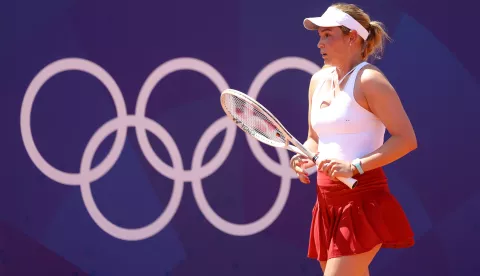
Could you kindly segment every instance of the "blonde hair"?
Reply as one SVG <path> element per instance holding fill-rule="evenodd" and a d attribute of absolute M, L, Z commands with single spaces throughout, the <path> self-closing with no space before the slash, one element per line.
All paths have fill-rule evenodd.
<path fill-rule="evenodd" d="M 384 24 L 378 21 L 371 21 L 369 15 L 365 13 L 362 9 L 357 6 L 353 4 L 340 3 L 336 3 L 331 6 L 336 8 L 348 14 L 361 24 L 369 33 L 366 41 L 363 45 L 362 52 L 362 58 L 365 60 L 371 57 L 374 59 L 381 59 L 382 55 L 384 51 L 385 44 L 385 40 L 391 41 L 391 39 L 387 33 Z M 343 33 L 346 34 L 351 31 L 347 27 L 341 26 Z"/>

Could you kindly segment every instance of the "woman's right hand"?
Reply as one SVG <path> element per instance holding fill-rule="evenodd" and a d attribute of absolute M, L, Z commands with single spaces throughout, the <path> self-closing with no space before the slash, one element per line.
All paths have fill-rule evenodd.
<path fill-rule="evenodd" d="M 310 159 L 309 158 L 302 155 L 297 154 L 292 157 L 291 162 L 291 167 L 296 173 L 300 181 L 305 184 L 309 184 L 310 180 L 308 176 L 308 172 L 305 170 L 312 167 L 316 164 Z"/>

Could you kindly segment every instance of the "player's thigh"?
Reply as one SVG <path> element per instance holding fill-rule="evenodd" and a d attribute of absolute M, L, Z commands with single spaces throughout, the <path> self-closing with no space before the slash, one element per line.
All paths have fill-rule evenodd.
<path fill-rule="evenodd" d="M 326 267 L 324 271 L 324 276 L 364 276 L 368 271 L 368 267 L 371 262 L 380 249 L 381 243 L 369 251 L 364 253 L 350 256 L 344 256 L 340 257 L 332 258 L 327 261 Z"/>
<path fill-rule="evenodd" d="M 322 272 L 325 272 L 326 267 L 326 263 L 328 262 L 325 261 L 320 261 L 319 264 L 320 262 L 320 266 L 322 270 Z M 370 276 L 369 270 L 367 268 L 367 270 L 364 274 L 363 276 Z"/>
<path fill-rule="evenodd" d="M 323 273 L 324 272 L 325 272 L 326 267 L 326 263 L 328 262 L 325 261 L 320 261 L 320 265 Z M 369 270 L 367 267 L 367 271 L 364 274 L 363 276 L 370 276 Z"/>

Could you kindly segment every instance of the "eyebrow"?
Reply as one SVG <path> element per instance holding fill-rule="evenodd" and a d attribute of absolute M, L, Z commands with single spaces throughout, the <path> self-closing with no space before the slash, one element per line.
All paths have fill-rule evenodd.
<path fill-rule="evenodd" d="M 320 31 L 320 33 L 322 33 L 328 31 L 333 31 L 329 28 L 327 28 Z"/>

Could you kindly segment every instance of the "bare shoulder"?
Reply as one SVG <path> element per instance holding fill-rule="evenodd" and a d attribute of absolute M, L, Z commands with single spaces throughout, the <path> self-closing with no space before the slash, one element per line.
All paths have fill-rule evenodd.
<path fill-rule="evenodd" d="M 403 128 L 409 125 L 408 117 L 404 109 L 399 96 L 394 88 L 385 75 L 376 66 L 368 65 L 364 67 L 358 80 L 359 87 L 366 100 L 367 103 L 372 113 L 376 115 L 386 126 L 390 133 L 397 133 L 401 130 L 397 128 L 400 126 Z"/>
<path fill-rule="evenodd" d="M 396 94 L 395 90 L 387 78 L 379 68 L 373 65 L 369 64 L 363 68 L 359 73 L 358 83 L 363 94 L 368 98 L 380 96 L 385 96 L 389 94 Z"/>

